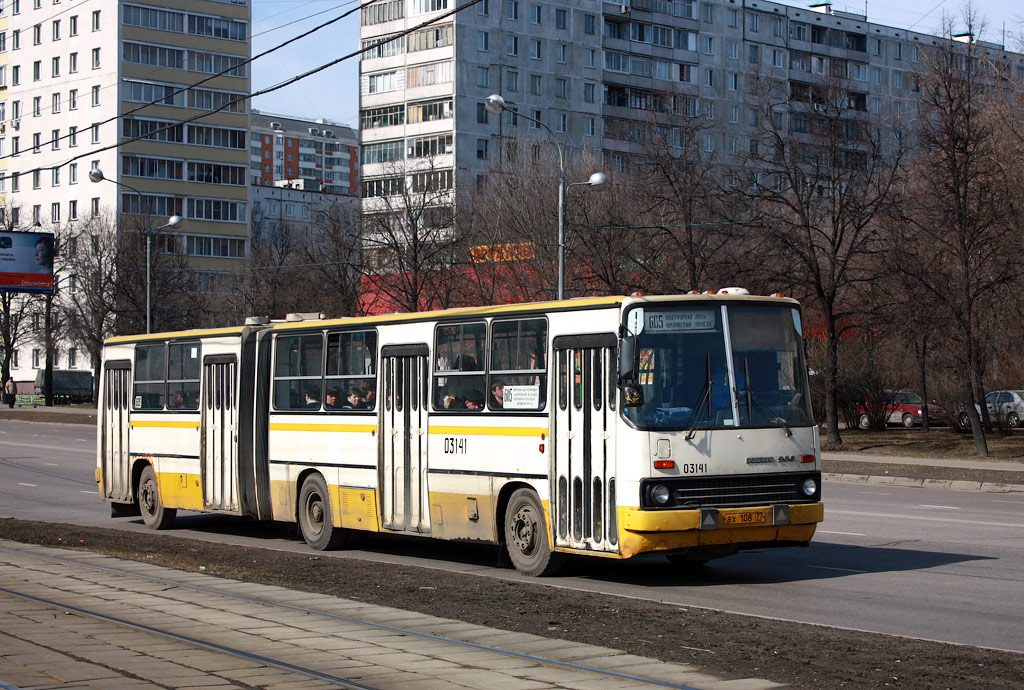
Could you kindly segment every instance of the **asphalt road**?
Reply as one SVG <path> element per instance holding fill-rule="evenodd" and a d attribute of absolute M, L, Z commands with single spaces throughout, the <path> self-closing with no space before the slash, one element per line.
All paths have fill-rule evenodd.
<path fill-rule="evenodd" d="M 699 574 L 684 581 L 661 557 L 619 562 L 594 559 L 576 562 L 565 576 L 544 580 L 547 584 L 745 614 L 1024 652 L 1024 495 L 890 487 L 834 482 L 825 484 L 826 518 L 810 548 L 750 552 L 714 562 Z M 0 426 L 0 516 L 144 531 L 139 519 L 111 519 L 108 506 L 98 499 L 94 482 L 95 440 L 89 427 L 5 420 Z M 512 570 L 494 567 L 498 551 L 491 547 L 473 547 L 421 539 L 379 537 L 360 550 L 330 553 L 331 557 L 368 559 L 388 563 L 402 563 L 509 579 L 524 579 Z M 215 516 L 180 515 L 174 535 L 293 551 L 306 551 L 306 546 L 289 537 L 289 529 Z"/>

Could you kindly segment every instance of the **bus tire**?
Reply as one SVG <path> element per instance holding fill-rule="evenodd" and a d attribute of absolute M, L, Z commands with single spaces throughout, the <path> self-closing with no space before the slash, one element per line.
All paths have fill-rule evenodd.
<path fill-rule="evenodd" d="M 305 542 L 312 548 L 319 551 L 336 549 L 343 545 L 345 540 L 345 530 L 334 527 L 331 518 L 332 514 L 328 488 L 322 476 L 318 474 L 312 474 L 304 481 L 299 495 L 298 520 L 300 531 Z"/>
<path fill-rule="evenodd" d="M 505 547 L 513 564 L 518 571 L 526 575 L 540 577 L 554 574 L 562 567 L 562 556 L 552 551 L 548 542 L 548 533 L 541 503 L 535 492 L 529 489 L 519 489 L 513 493 L 506 508 L 504 525 Z"/>
<path fill-rule="evenodd" d="M 151 465 L 147 465 L 142 471 L 140 476 L 137 494 L 137 503 L 144 522 L 150 529 L 159 530 L 167 529 L 173 525 L 176 515 L 176 509 L 165 508 L 160 498 L 159 489 L 155 471 Z"/>

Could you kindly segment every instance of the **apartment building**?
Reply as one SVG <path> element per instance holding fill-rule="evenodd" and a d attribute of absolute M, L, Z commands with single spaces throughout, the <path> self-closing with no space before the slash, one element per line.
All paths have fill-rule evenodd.
<path fill-rule="evenodd" d="M 253 110 L 250 119 L 251 143 L 250 153 L 251 185 L 272 186 L 286 180 L 292 188 L 359 197 L 359 174 L 358 137 L 351 127 L 321 119 L 307 120 Z"/>
<path fill-rule="evenodd" d="M 470 191 L 500 156 L 521 156 L 528 142 L 543 146 L 552 136 L 518 114 L 543 122 L 565 146 L 603 152 L 608 171 L 625 169 L 631 155 L 642 149 L 643 130 L 651 123 L 703 117 L 702 147 L 723 162 L 750 149 L 757 134 L 758 116 L 752 94 L 767 76 L 788 87 L 793 101 L 780 127 L 800 132 L 802 113 L 814 111 L 813 85 L 827 76 L 846 83 L 851 110 L 883 116 L 908 114 L 918 87 L 916 77 L 926 50 L 944 39 L 870 22 L 865 15 L 836 11 L 827 3 L 801 7 L 759 0 L 537 0 L 486 0 L 391 42 L 381 41 L 454 9 L 452 0 L 383 0 L 361 9 L 362 60 L 360 93 L 363 213 L 371 213 L 415 177 L 428 158 L 435 178 Z M 1024 77 L 1024 57 L 984 42 L 983 51 Z M 494 92 L 502 95 L 510 109 L 499 116 L 487 112 L 483 101 Z"/>
<path fill-rule="evenodd" d="M 184 220 L 175 230 L 162 230 L 158 250 L 184 254 L 191 266 L 212 280 L 221 272 L 240 266 L 245 256 L 248 236 L 248 97 L 250 86 L 250 6 L 247 0 L 141 0 L 132 3 L 109 0 L 5 0 L 0 9 L 0 157 L 7 164 L 0 181 L 4 219 L 16 228 L 59 229 L 105 215 L 133 214 L 156 228 L 176 214 Z M 89 171 L 101 169 L 103 180 L 92 182 Z M 63 353 L 81 352 L 66 343 Z M 14 371 L 16 379 L 31 378 Z M 75 366 L 62 360 L 56 366 Z"/>

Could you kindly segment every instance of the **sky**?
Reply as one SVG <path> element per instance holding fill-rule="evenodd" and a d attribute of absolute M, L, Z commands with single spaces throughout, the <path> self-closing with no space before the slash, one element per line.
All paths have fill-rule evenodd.
<path fill-rule="evenodd" d="M 335 123 L 353 126 L 358 125 L 358 59 L 353 57 L 292 85 L 255 98 L 252 107 L 264 112 L 309 119 L 323 118 Z M 252 89 L 256 91 L 276 85 L 302 73 L 333 61 L 358 50 L 359 14 L 356 10 L 348 17 L 299 41 L 256 61 L 252 69 Z M 357 2 L 333 0 L 251 0 L 253 16 L 253 55 L 258 54 L 355 8 Z M 927 33 L 941 33 L 943 13 L 959 19 L 964 5 L 963 0 L 866 0 L 869 21 Z M 1021 50 L 1020 38 L 1024 33 L 1024 7 L 1015 0 L 972 0 L 985 26 L 981 39 L 1002 44 L 1005 26 L 1007 48 Z M 833 9 L 864 13 L 865 0 L 834 0 Z M 787 3 L 797 7 L 806 7 L 811 3 L 806 0 Z"/>

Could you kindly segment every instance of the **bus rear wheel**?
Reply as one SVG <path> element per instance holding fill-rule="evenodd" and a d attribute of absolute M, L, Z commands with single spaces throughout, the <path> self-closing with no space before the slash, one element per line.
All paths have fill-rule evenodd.
<path fill-rule="evenodd" d="M 562 556 L 552 551 L 549 544 L 543 510 L 540 501 L 535 492 L 528 489 L 518 489 L 512 496 L 506 508 L 504 527 L 506 549 L 513 564 L 518 571 L 528 576 L 543 576 L 555 574 L 562 567 Z"/>
<path fill-rule="evenodd" d="M 143 470 L 140 477 L 137 495 L 138 506 L 144 522 L 150 529 L 161 530 L 169 528 L 174 522 L 176 515 L 176 509 L 165 508 L 160 498 L 159 489 L 155 472 L 151 465 L 147 465 Z"/>
<path fill-rule="evenodd" d="M 340 548 L 346 540 L 345 530 L 333 526 L 328 487 L 324 479 L 319 475 L 312 475 L 304 481 L 299 497 L 298 522 L 303 539 L 314 550 L 328 550 Z"/>

